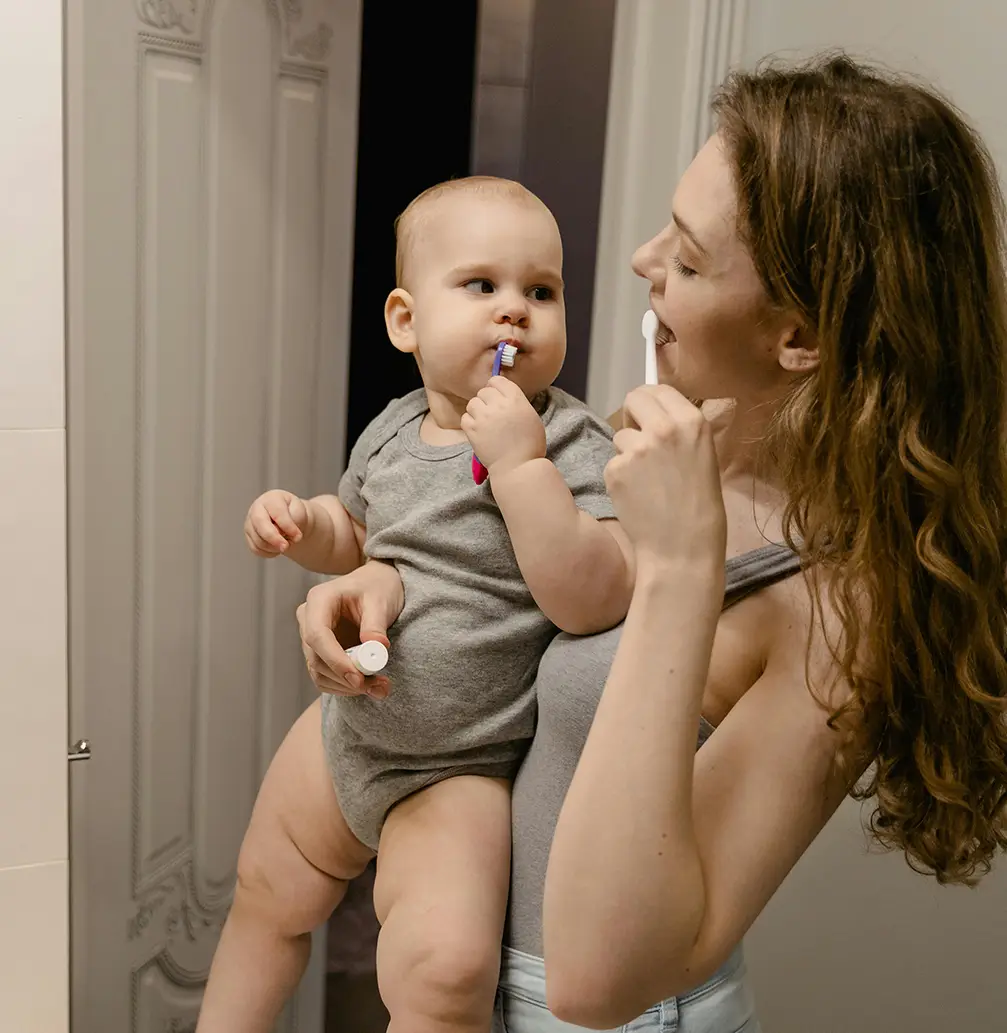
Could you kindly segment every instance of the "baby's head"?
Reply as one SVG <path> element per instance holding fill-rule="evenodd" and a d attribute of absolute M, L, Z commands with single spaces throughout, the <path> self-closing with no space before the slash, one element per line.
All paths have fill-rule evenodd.
<path fill-rule="evenodd" d="M 465 402 L 485 386 L 491 372 L 495 348 L 504 339 L 520 348 L 513 368 L 505 372 L 530 397 L 547 388 L 557 377 L 565 357 L 566 337 L 562 274 L 562 245 L 558 227 L 550 211 L 536 196 L 516 182 L 492 177 L 473 177 L 437 184 L 414 199 L 397 220 L 396 287 L 386 300 L 385 315 L 389 337 L 398 350 L 414 353 L 427 389 Z"/>

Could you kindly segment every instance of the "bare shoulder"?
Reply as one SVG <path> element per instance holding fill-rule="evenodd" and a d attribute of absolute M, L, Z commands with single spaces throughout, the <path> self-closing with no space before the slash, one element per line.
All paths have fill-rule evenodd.
<path fill-rule="evenodd" d="M 828 605 L 828 585 L 821 586 L 824 614 L 814 606 L 806 579 L 796 575 L 761 592 L 761 620 L 772 624 L 765 633 L 764 668 L 696 755 L 693 791 L 695 832 L 703 864 L 706 893 L 706 914 L 687 974 L 692 984 L 712 975 L 728 956 L 841 803 L 848 789 L 840 762 L 841 735 L 830 727 L 829 716 L 846 690 L 838 678 L 822 625 L 833 634 L 837 623 Z"/>
<path fill-rule="evenodd" d="M 774 622 L 768 643 L 766 666 L 779 676 L 773 680 L 784 689 L 809 700 L 819 714 L 837 709 L 849 696 L 849 687 L 843 678 L 833 652 L 842 632 L 842 625 L 830 599 L 829 575 L 821 575 L 816 579 L 805 573 L 787 579 L 773 587 Z"/>
<path fill-rule="evenodd" d="M 840 759 L 844 738 L 830 723 L 830 718 L 850 697 L 850 687 L 833 653 L 843 628 L 830 599 L 828 578 L 797 575 L 772 587 L 773 622 L 768 638 L 764 673 L 753 688 L 748 713 L 754 726 L 766 736 L 765 742 L 776 741 L 781 751 L 776 754 L 781 764 L 792 763 L 803 767 L 809 778 L 809 787 L 817 787 L 823 818 L 831 814 L 847 793 L 849 778 Z"/>
<path fill-rule="evenodd" d="M 800 786 L 806 818 L 805 833 L 817 832 L 818 820 L 827 818 L 846 794 L 848 783 L 840 758 L 844 737 L 830 725 L 830 716 L 848 699 L 850 690 L 832 653 L 842 627 L 830 601 L 828 580 L 798 574 L 768 587 L 737 607 L 738 628 L 724 628 L 735 639 L 747 641 L 751 648 L 750 662 L 759 666 L 747 675 L 728 666 L 723 673 L 736 676 L 735 684 L 747 686 L 720 721 L 717 735 L 700 754 L 700 764 L 730 756 L 734 770 L 746 769 L 750 778 L 756 770 L 769 782 L 785 782 L 787 796 Z M 740 650 L 726 648 L 721 655 L 735 659 L 743 654 Z"/>

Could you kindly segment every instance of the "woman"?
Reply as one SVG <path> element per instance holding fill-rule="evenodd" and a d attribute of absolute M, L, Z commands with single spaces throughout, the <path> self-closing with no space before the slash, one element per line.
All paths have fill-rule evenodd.
<path fill-rule="evenodd" d="M 556 638 L 539 670 L 540 725 L 514 791 L 514 868 L 509 936 L 501 980 L 500 1018 L 511 1033 L 590 1027 L 716 1033 L 758 1030 L 738 946 L 748 928 L 848 792 L 874 801 L 873 836 L 943 883 L 973 881 L 1005 845 L 1007 781 L 1007 506 L 1004 434 L 1007 333 L 1003 204 L 988 151 L 959 115 L 931 91 L 838 58 L 730 77 L 714 101 L 719 127 L 677 186 L 670 225 L 633 258 L 661 322 L 661 386 L 631 392 L 607 479 L 620 521 L 635 545 L 638 566 L 633 604 L 622 629 L 585 639 Z M 382 633 L 400 605 L 395 572 L 374 566 L 315 590 L 299 614 L 306 655 L 320 688 L 340 691 L 347 666 L 329 630 L 339 615 L 359 620 L 363 635 Z"/>

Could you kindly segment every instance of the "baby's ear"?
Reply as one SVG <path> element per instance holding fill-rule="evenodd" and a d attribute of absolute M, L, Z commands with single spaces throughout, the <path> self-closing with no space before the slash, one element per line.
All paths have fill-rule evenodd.
<path fill-rule="evenodd" d="M 414 353 L 417 349 L 413 315 L 414 303 L 412 296 L 403 288 L 396 288 L 387 297 L 384 312 L 387 332 L 390 340 L 396 349 L 406 353 Z"/>

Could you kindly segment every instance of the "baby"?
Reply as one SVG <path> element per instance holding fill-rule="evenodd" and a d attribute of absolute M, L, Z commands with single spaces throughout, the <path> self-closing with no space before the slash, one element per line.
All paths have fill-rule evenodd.
<path fill-rule="evenodd" d="M 485 176 L 435 185 L 413 201 L 397 222 L 397 285 L 385 303 L 386 328 L 394 346 L 416 358 L 425 387 L 390 404 L 367 428 L 354 447 L 337 495 L 301 500 L 282 490 L 267 492 L 252 504 L 245 532 L 252 551 L 265 558 L 283 554 L 311 571 L 342 575 L 371 558 L 393 563 L 402 578 L 405 606 L 389 634 L 388 695 L 324 696 L 321 732 L 342 819 L 346 850 L 379 854 L 375 901 L 381 925 L 377 974 L 394 1033 L 490 1030 L 509 877 L 509 785 L 534 730 L 536 665 L 557 628 L 582 635 L 612 627 L 626 616 L 632 586 L 630 553 L 605 491 L 603 470 L 612 453 L 610 429 L 581 403 L 552 386 L 566 353 L 561 240 L 555 220 L 543 202 L 517 183 Z M 241 970 L 220 955 L 241 950 L 237 933 L 224 933 L 207 993 L 220 972 Z M 491 379 L 495 351 L 504 340 L 518 349 L 513 367 Z M 231 1033 L 216 993 L 214 1025 L 200 1025 L 200 1033 Z M 277 988 L 274 1012 L 261 1018 L 269 1030 L 289 988 Z M 473 479 L 472 451 L 488 470 L 488 484 Z M 299 878 L 278 864 L 268 881 Z"/>

